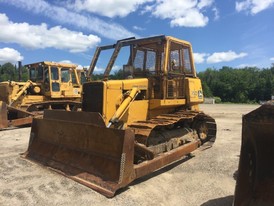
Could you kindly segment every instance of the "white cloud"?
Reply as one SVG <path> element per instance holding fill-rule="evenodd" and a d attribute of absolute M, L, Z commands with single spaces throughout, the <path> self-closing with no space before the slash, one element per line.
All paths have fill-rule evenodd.
<path fill-rule="evenodd" d="M 206 17 L 201 13 L 198 10 L 194 9 L 190 11 L 189 11 L 186 16 L 180 17 L 175 18 L 171 20 L 171 25 L 172 27 L 176 26 L 195 27 L 203 27 L 207 25 L 208 21 L 208 17 Z"/>
<path fill-rule="evenodd" d="M 61 60 L 60 62 L 62 63 L 73 64 L 77 66 L 76 69 L 81 70 L 84 68 L 83 66 L 73 62 L 70 60 Z"/>
<path fill-rule="evenodd" d="M 33 1 L 25 0 L 1 0 L 1 2 L 20 8 L 32 13 L 45 16 L 53 20 L 62 24 L 72 25 L 81 29 L 85 29 L 88 31 L 95 32 L 107 38 L 112 39 L 116 39 L 114 40 L 125 38 L 131 36 L 137 36 L 122 26 L 118 24 L 104 21 L 95 17 L 77 13 L 72 11 L 67 10 L 64 6 L 56 6 L 47 2 L 44 0 L 31 0 Z M 63 2 L 64 5 L 68 3 L 68 1 Z M 108 6 L 105 2 L 103 6 Z"/>
<path fill-rule="evenodd" d="M 8 48 L 6 47 L 1 49 L 0 50 L 0 62 L 1 64 L 9 62 L 11 63 L 15 63 L 19 61 L 22 61 L 24 58 L 18 51 L 12 48 Z"/>
<path fill-rule="evenodd" d="M 205 62 L 205 58 L 209 55 L 205 53 L 193 53 L 194 57 L 194 61 L 196 64 L 200 64 Z"/>
<path fill-rule="evenodd" d="M 153 11 L 153 8 L 156 6 L 152 5 L 148 5 L 144 6 L 145 7 L 141 10 L 140 14 L 142 14 L 142 15 L 149 12 Z"/>
<path fill-rule="evenodd" d="M 124 67 L 118 65 L 114 65 L 112 68 L 111 73 L 114 73 L 118 71 L 122 68 Z"/>
<path fill-rule="evenodd" d="M 238 54 L 233 51 L 229 50 L 231 51 L 225 52 L 216 52 L 211 55 L 207 58 L 207 63 L 213 63 L 226 62 L 233 61 L 233 60 L 247 56 L 247 53 L 243 53 L 243 52 Z"/>
<path fill-rule="evenodd" d="M 168 19 L 172 20 L 170 22 L 171 26 L 175 26 L 196 27 L 203 27 L 207 24 L 209 20 L 207 16 L 204 16 L 203 12 L 207 7 L 211 7 L 214 1 L 212 0 L 199 0 L 201 1 L 193 0 L 186 0 L 182 1 L 174 0 L 158 0 L 154 6 L 150 7 L 146 7 L 146 11 L 151 11 L 154 16 L 157 17 L 164 19 Z"/>
<path fill-rule="evenodd" d="M 135 25 L 134 27 L 133 25 L 133 29 L 135 30 L 142 31 L 146 29 L 142 27 L 141 27 Z"/>
<path fill-rule="evenodd" d="M 77 65 L 76 69 L 79 70 L 81 70 L 85 68 L 81 65 Z"/>
<path fill-rule="evenodd" d="M 200 0 L 198 3 L 197 7 L 200 9 L 206 8 L 207 7 L 213 4 L 214 0 Z"/>
<path fill-rule="evenodd" d="M 61 60 L 60 63 L 72 64 L 76 65 L 76 69 L 81 70 L 84 68 L 82 65 L 75 63 L 70 60 Z"/>
<path fill-rule="evenodd" d="M 272 57 L 271 56 L 270 61 L 274 61 L 274 57 Z"/>
<path fill-rule="evenodd" d="M 76 0 L 72 3 L 67 6 L 70 8 L 74 8 L 79 11 L 85 10 L 86 11 L 93 13 L 95 13 L 102 16 L 106 16 L 111 18 L 116 16 L 120 17 L 124 17 L 128 15 L 128 14 L 137 10 L 139 6 L 145 3 L 153 1 L 154 0 L 103 0 L 105 1 L 99 0 Z"/>
<path fill-rule="evenodd" d="M 235 7 L 237 12 L 246 11 L 254 15 L 268 8 L 269 8 L 274 5 L 274 0 L 245 0 L 243 1 L 236 1 L 236 5 Z"/>
<path fill-rule="evenodd" d="M 216 8 L 218 7 L 214 7 L 215 8 L 212 8 L 213 13 L 214 11 L 214 20 L 218 20 L 220 18 L 220 14 L 218 9 Z"/>
<path fill-rule="evenodd" d="M 60 63 L 62 63 L 73 64 L 71 60 L 61 60 Z"/>
<path fill-rule="evenodd" d="M 237 66 L 236 67 L 236 68 L 240 68 L 253 67 L 257 67 L 257 65 L 255 64 L 241 64 Z"/>
<path fill-rule="evenodd" d="M 95 66 L 94 71 L 95 74 L 102 74 L 105 70 L 105 68 Z M 86 67 L 89 68 L 89 67 L 90 66 Z"/>
<path fill-rule="evenodd" d="M 99 67 L 95 66 L 94 71 L 95 74 L 103 74 L 104 73 L 106 68 L 102 67 Z M 110 74 L 113 74 L 118 71 L 122 68 L 122 66 L 116 65 L 114 65 L 111 70 Z M 86 67 L 89 68 L 89 66 Z"/>
<path fill-rule="evenodd" d="M 71 52 L 82 52 L 94 47 L 100 42 L 100 38 L 96 36 L 92 35 L 85 35 L 81 32 L 77 32 L 66 29 L 59 26 L 48 28 L 46 24 L 36 25 L 30 25 L 27 23 L 15 23 L 11 22 L 5 14 L 0 14 L 0 25 L 1 29 L 0 36 L 0 41 L 7 43 L 16 43 L 24 47 L 34 49 L 43 48 L 47 48 L 52 47 L 57 49 L 68 50 Z"/>

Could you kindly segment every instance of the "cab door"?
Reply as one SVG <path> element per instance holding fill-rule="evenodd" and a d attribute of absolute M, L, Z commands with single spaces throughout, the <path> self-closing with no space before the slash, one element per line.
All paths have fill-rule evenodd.
<path fill-rule="evenodd" d="M 75 77 L 75 69 L 70 68 L 62 67 L 60 71 L 61 79 L 61 95 L 64 97 L 80 97 L 81 95 L 79 79 Z"/>
<path fill-rule="evenodd" d="M 53 66 L 51 66 L 50 69 L 50 80 L 51 96 L 54 97 L 59 97 L 60 95 L 60 87 L 59 72 L 57 67 Z"/>

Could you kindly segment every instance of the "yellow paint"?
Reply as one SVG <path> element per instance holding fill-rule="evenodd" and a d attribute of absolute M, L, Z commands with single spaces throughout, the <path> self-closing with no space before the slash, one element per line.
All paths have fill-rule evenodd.
<path fill-rule="evenodd" d="M 111 123 L 116 123 L 114 122 L 120 120 L 121 116 L 126 112 L 130 105 L 133 101 L 134 101 L 136 94 L 137 96 L 140 91 L 137 87 L 133 87 L 129 92 L 125 94 L 126 96 L 122 102 L 119 106 L 118 108 L 110 120 Z"/>
<path fill-rule="evenodd" d="M 179 106 L 184 105 L 186 104 L 186 100 L 184 99 L 151 99 L 149 102 L 149 108 L 152 109 L 167 107 L 175 107 Z"/>
<path fill-rule="evenodd" d="M 123 80 L 123 89 L 126 90 L 130 90 L 135 87 L 141 90 L 147 90 L 148 88 L 148 79 L 144 78 L 140 79 L 131 79 Z"/>
<path fill-rule="evenodd" d="M 145 121 L 147 119 L 148 113 L 148 100 L 140 100 L 138 101 L 134 101 L 129 108 L 129 109 L 125 114 L 122 119 L 122 121 L 126 122 L 127 124 L 128 125 L 132 123 L 132 122 L 139 121 Z"/>
<path fill-rule="evenodd" d="M 121 115 L 128 104 L 126 104 L 121 107 L 120 106 L 124 100 L 124 95 L 126 92 L 130 92 L 134 90 L 131 96 L 137 91 L 142 91 L 147 90 L 148 86 L 148 79 L 131 79 L 129 80 L 111 80 L 103 82 L 104 86 L 103 93 L 104 93 L 103 98 L 103 110 L 102 115 L 106 125 L 107 125 L 118 109 L 120 107 L 119 111 L 120 115 Z M 148 100 L 142 99 L 144 100 L 136 100 L 131 103 L 127 111 L 120 117 L 123 121 L 128 123 L 136 120 L 141 119 L 145 120 L 147 116 L 148 106 Z"/>
<path fill-rule="evenodd" d="M 204 100 L 204 98 L 202 90 L 201 80 L 197 78 L 186 78 L 186 93 L 188 101 L 188 105 L 189 103 L 190 105 L 202 103 Z"/>

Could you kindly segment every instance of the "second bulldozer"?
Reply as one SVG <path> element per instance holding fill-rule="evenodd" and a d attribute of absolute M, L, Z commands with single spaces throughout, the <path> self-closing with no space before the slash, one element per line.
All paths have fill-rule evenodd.
<path fill-rule="evenodd" d="M 83 87 L 82 112 L 50 111 L 45 111 L 43 119 L 34 119 L 30 136 L 29 146 L 24 156 L 29 159 L 51 168 L 58 172 L 79 182 L 103 194 L 108 197 L 112 197 L 118 189 L 126 186 L 136 179 L 148 174 L 182 158 L 199 147 L 210 147 L 215 140 L 216 134 L 216 127 L 215 120 L 199 110 L 199 105 L 204 99 L 200 80 L 196 75 L 192 53 L 191 43 L 172 37 L 163 35 L 139 39 L 132 38 L 121 40 L 115 44 L 98 47 L 91 63 L 89 72 L 93 72 L 100 56 L 103 51 L 113 51 L 104 73 L 104 80 L 85 83 Z M 113 67 L 122 66 L 124 78 L 117 80 L 109 80 L 109 75 Z"/>
<path fill-rule="evenodd" d="M 85 79 L 84 71 L 76 69 L 77 65 L 72 64 L 45 61 L 41 62 L 25 65 L 29 72 L 29 80 L 25 82 L 20 82 L 10 81 L 0 82 L 0 129 L 6 128 L 12 126 L 22 126 L 31 124 L 33 117 L 41 114 L 44 109 L 63 109 L 70 110 L 80 105 L 82 87 L 81 80 Z"/>

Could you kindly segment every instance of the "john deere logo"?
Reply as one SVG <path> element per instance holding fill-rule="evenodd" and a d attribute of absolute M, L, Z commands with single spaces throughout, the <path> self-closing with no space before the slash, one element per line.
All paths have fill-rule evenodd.
<path fill-rule="evenodd" d="M 198 98 L 201 99 L 203 98 L 203 94 L 201 90 L 199 90 L 198 93 Z"/>

